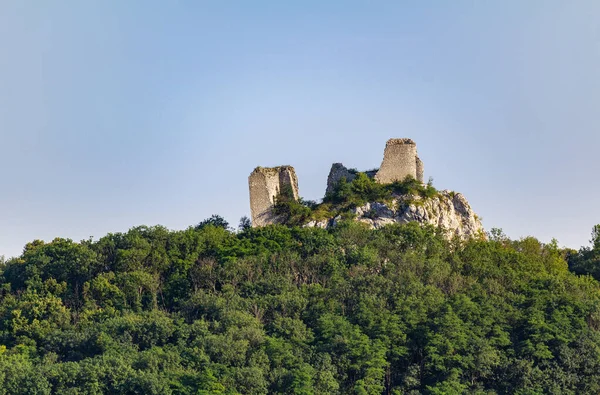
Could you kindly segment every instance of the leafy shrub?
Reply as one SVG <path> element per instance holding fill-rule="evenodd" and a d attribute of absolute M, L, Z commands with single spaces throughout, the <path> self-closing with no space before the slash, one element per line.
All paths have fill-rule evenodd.
<path fill-rule="evenodd" d="M 275 199 L 275 202 L 273 210 L 274 214 L 281 218 L 282 222 L 291 226 L 298 226 L 304 224 L 309 218 L 313 208 L 316 207 L 316 202 L 310 201 L 306 201 L 302 199 L 296 200 L 294 196 L 293 191 L 289 185 L 285 185 Z"/>
<path fill-rule="evenodd" d="M 385 201 L 392 198 L 392 192 L 389 186 L 378 183 L 373 179 L 368 177 L 365 173 L 359 172 L 353 180 L 349 182 L 343 177 L 335 187 L 332 193 L 326 195 L 323 201 L 327 203 L 331 203 L 336 206 L 342 209 L 352 208 L 369 202 L 380 201 Z"/>
<path fill-rule="evenodd" d="M 196 227 L 198 230 L 210 225 L 215 227 L 219 227 L 225 229 L 229 229 L 229 224 L 224 218 L 219 215 L 213 214 L 211 217 L 200 222 Z"/>

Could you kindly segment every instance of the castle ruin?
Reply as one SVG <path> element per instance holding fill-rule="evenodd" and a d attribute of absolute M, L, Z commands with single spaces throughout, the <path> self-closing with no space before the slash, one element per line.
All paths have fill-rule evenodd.
<path fill-rule="evenodd" d="M 412 139 L 405 138 L 399 139 L 388 139 L 384 152 L 384 157 L 381 166 L 374 177 L 377 182 L 385 184 L 397 181 L 402 181 L 408 176 L 417 180 L 423 182 L 423 162 L 418 158 L 416 144 Z"/>
<path fill-rule="evenodd" d="M 298 183 L 294 168 L 290 166 L 277 166 L 279 167 L 267 168 L 257 167 L 249 177 L 250 200 L 252 221 L 254 227 L 263 226 L 279 222 L 277 216 L 273 213 L 273 209 L 277 195 L 287 188 L 291 189 L 292 197 L 295 201 L 299 198 Z M 387 141 L 381 166 L 379 169 L 365 172 L 368 177 L 375 179 L 379 183 L 386 184 L 404 180 L 409 176 L 423 183 L 424 169 L 423 162 L 419 159 L 415 142 L 408 138 L 394 138 Z M 358 171 L 347 168 L 340 163 L 333 163 L 327 181 L 327 194 L 332 192 L 343 177 L 349 182 L 355 178 Z"/>
<path fill-rule="evenodd" d="M 403 181 L 407 177 L 411 177 L 421 182 L 424 182 L 424 168 L 423 163 L 417 155 L 416 143 L 412 140 L 407 138 L 388 139 L 384 152 L 384 157 L 380 168 L 375 170 L 365 172 L 367 176 L 374 179 L 378 182 L 384 184 L 388 184 L 397 181 Z M 346 168 L 342 163 L 334 163 L 331 168 L 327 182 L 327 194 L 333 192 L 337 183 L 344 177 L 349 183 L 356 177 L 357 171 Z"/>
<path fill-rule="evenodd" d="M 291 191 L 291 198 L 296 200 L 299 198 L 297 177 L 293 166 L 277 166 L 279 167 L 267 168 L 259 167 L 255 168 L 248 178 L 249 186 L 252 226 L 257 227 L 276 223 L 279 221 L 273 211 L 274 204 L 277 196 L 284 191 Z"/>

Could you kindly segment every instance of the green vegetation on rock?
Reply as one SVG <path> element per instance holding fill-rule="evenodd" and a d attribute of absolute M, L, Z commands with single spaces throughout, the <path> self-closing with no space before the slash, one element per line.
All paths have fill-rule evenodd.
<path fill-rule="evenodd" d="M 404 204 L 416 203 L 418 198 L 424 199 L 435 198 L 439 192 L 432 186 L 432 182 L 424 184 L 408 176 L 405 180 L 387 184 L 380 184 L 363 172 L 356 172 L 356 177 L 349 183 L 344 177 L 337 184 L 332 193 L 326 195 L 321 204 L 308 200 L 294 200 L 291 191 L 282 191 L 277 198 L 274 207 L 274 213 L 280 217 L 282 223 L 292 226 L 301 226 L 312 220 L 317 221 L 334 218 L 339 215 L 345 218 L 350 218 L 352 209 L 365 204 L 374 202 L 389 203 L 396 197 L 402 196 Z"/>
<path fill-rule="evenodd" d="M 387 202 L 393 199 L 394 196 L 403 195 L 409 195 L 418 196 L 424 198 L 434 198 L 437 194 L 437 190 L 433 187 L 431 182 L 424 184 L 408 176 L 404 181 L 398 181 L 388 184 L 380 184 L 362 172 L 357 174 L 351 182 L 347 182 L 344 178 L 337 184 L 333 192 L 323 199 L 324 203 L 330 203 L 336 207 L 342 209 L 347 209 L 362 205 L 368 202 Z"/>
<path fill-rule="evenodd" d="M 555 243 L 543 244 L 533 238 L 512 241 L 495 229 L 488 240 L 447 241 L 437 229 L 412 223 L 372 230 L 350 220 L 328 230 L 286 226 L 248 227 L 246 220 L 237 234 L 218 215 L 180 232 L 143 226 L 80 243 L 58 238 L 48 243 L 34 241 L 25 247 L 22 255 L 0 264 L 0 394 L 443 394 L 596 394 L 600 392 L 600 285 L 592 276 L 570 273 L 565 256 L 576 272 L 597 275 L 600 238 L 596 230 L 593 246 L 577 252 L 560 250 Z"/>

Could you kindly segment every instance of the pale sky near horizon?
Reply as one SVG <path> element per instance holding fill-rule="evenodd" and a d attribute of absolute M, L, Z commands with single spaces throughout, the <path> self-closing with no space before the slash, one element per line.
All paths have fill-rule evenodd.
<path fill-rule="evenodd" d="M 0 255 L 17 256 L 28 241 L 64 237 L 80 240 L 145 224 L 183 229 L 217 213 L 236 226 L 240 217 L 249 214 L 247 177 L 255 166 L 293 165 L 298 173 L 301 195 L 308 199 L 321 199 L 332 162 L 362 169 L 379 167 L 388 137 L 414 138 L 425 167 L 425 178 L 433 177 L 435 187 L 463 192 L 487 229 L 500 227 L 512 238 L 532 235 L 546 242 L 556 237 L 560 245 L 577 248 L 588 243 L 592 226 L 600 222 L 600 156 L 600 2 L 594 0 L 428 1 L 101 1 L 52 1 L 0 0 L 0 215 Z"/>

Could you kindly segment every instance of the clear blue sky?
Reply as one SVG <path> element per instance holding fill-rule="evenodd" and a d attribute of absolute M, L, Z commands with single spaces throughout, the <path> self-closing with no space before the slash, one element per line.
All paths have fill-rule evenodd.
<path fill-rule="evenodd" d="M 433 177 L 435 186 L 463 192 L 488 228 L 501 227 L 510 237 L 533 235 L 545 242 L 557 237 L 560 244 L 576 248 L 587 243 L 592 226 L 600 221 L 600 4 L 597 0 L 429 1 L 94 1 L 43 1 L 0 0 L 0 219 L 0 255 L 18 255 L 26 241 L 62 236 L 78 240 L 126 230 L 132 226 L 161 224 L 179 230 L 218 212 L 236 226 L 240 217 L 249 214 L 247 177 L 254 167 L 290 164 L 297 169 L 302 197 L 321 199 L 332 161 L 363 169 L 379 167 L 388 137 L 412 137 L 425 164 L 425 178 Z"/>

